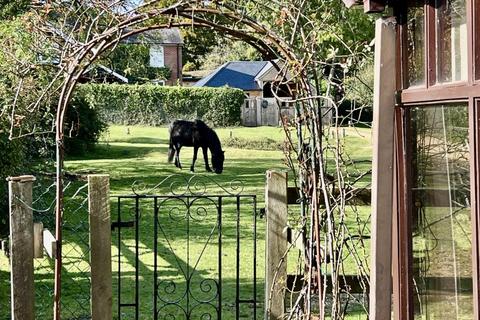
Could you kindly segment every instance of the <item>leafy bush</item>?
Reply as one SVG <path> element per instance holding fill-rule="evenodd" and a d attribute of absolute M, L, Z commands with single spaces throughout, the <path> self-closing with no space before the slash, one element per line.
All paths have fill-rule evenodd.
<path fill-rule="evenodd" d="M 102 120 L 97 111 L 89 107 L 88 103 L 83 99 L 76 97 L 72 101 L 67 111 L 66 118 L 66 126 L 65 130 L 66 134 L 65 141 L 65 150 L 66 154 L 76 156 L 85 154 L 88 151 L 92 150 L 99 137 L 107 128 L 107 124 Z"/>
<path fill-rule="evenodd" d="M 102 117 L 109 123 L 113 124 L 136 125 L 161 125 L 178 118 L 189 119 L 200 118 L 217 126 L 236 125 L 240 123 L 241 107 L 245 97 L 242 90 L 230 88 L 203 88 L 181 87 L 165 87 L 148 84 L 140 85 L 96 84 L 87 84 L 79 86 L 77 97 L 86 100 L 90 108 L 97 110 Z"/>
<path fill-rule="evenodd" d="M 8 122 L 0 120 L 0 160 L 1 158 L 0 172 L 0 238 L 8 233 L 7 229 L 8 225 L 8 191 L 6 179 L 9 176 L 13 176 L 26 173 L 20 171 L 22 170 L 26 161 L 26 149 L 25 144 L 23 144 L 21 140 L 9 140 L 8 127 Z"/>
<path fill-rule="evenodd" d="M 9 122 L 5 119 L 0 119 L 0 193 L 0 238 L 8 234 L 8 190 L 6 181 L 6 177 L 19 175 L 30 174 L 38 169 L 47 166 L 47 160 L 53 156 L 55 145 L 53 134 L 45 135 L 33 135 L 11 140 L 9 138 Z M 67 155 L 81 155 L 92 148 L 102 132 L 108 127 L 105 122 L 101 121 L 96 111 L 91 109 L 85 101 L 77 98 L 72 101 L 67 111 L 66 126 L 65 150 Z"/>

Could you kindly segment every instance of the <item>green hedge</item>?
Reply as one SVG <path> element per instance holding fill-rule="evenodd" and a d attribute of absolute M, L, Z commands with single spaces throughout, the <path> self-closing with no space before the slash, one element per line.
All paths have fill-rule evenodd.
<path fill-rule="evenodd" d="M 196 119 L 200 118 L 217 126 L 223 126 L 236 125 L 240 123 L 241 107 L 245 97 L 244 92 L 238 89 L 226 88 L 166 87 L 151 84 L 141 85 L 95 84 L 85 84 L 78 87 L 77 95 L 86 100 L 91 107 L 97 110 L 108 123 L 130 125 L 138 124 L 143 125 L 159 125 L 167 123 L 175 119 Z"/>

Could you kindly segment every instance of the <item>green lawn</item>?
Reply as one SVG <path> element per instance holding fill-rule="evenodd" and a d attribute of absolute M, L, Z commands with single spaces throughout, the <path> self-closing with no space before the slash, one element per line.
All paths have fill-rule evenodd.
<path fill-rule="evenodd" d="M 183 276 L 181 271 L 190 272 L 197 270 L 192 277 L 192 297 L 209 300 L 215 293 L 209 289 L 209 279 L 216 274 L 218 262 L 218 241 L 215 215 L 208 214 L 200 220 L 191 219 L 188 225 L 185 219 L 172 218 L 170 209 L 174 208 L 175 204 L 165 204 L 159 212 L 159 240 L 155 241 L 153 236 L 154 216 L 153 203 L 142 199 L 139 228 L 140 260 L 140 291 L 141 319 L 151 319 L 153 282 L 153 248 L 156 242 L 160 253 L 158 257 L 160 278 L 166 280 L 158 287 L 175 295 L 184 290 L 181 280 Z M 66 170 L 70 172 L 97 173 L 108 173 L 111 178 L 111 196 L 132 194 L 132 183 L 153 186 L 172 174 L 179 174 L 187 179 L 194 175 L 188 171 L 192 156 L 192 148 L 183 148 L 181 156 L 184 171 L 167 162 L 168 132 L 166 127 L 111 126 L 93 152 L 84 157 L 66 159 Z M 259 209 L 264 207 L 265 172 L 269 169 L 285 169 L 283 152 L 279 150 L 225 148 L 225 162 L 223 174 L 217 175 L 205 172 L 203 158 L 199 155 L 196 166 L 196 174 L 205 175 L 220 185 L 227 186 L 230 181 L 238 179 L 244 183 L 244 194 L 256 195 Z M 235 276 L 236 203 L 227 200 L 223 203 L 222 228 L 222 276 L 224 280 L 222 289 L 223 313 L 222 319 L 232 319 L 234 314 Z M 248 299 L 252 297 L 253 236 L 253 208 L 250 199 L 245 199 L 240 209 L 241 267 L 240 271 L 241 299 Z M 360 172 L 370 167 L 371 147 L 370 129 L 346 128 L 343 142 L 352 158 L 351 166 Z M 134 234 L 132 229 L 124 229 L 121 236 L 121 268 L 124 276 L 122 285 L 123 303 L 132 303 L 134 271 Z M 221 128 L 216 130 L 221 140 L 225 142 L 235 137 L 250 141 L 253 147 L 268 139 L 280 143 L 285 139 L 283 129 L 270 127 L 253 128 Z M 87 248 L 75 237 L 82 233 L 73 227 L 83 223 L 86 218 L 84 209 L 81 214 L 70 214 L 71 233 L 66 232 L 66 249 L 80 257 L 77 262 L 74 258 L 65 267 L 66 271 L 81 278 L 83 271 L 81 255 L 85 256 Z M 259 219 L 257 224 L 258 234 L 257 250 L 258 290 L 258 300 L 263 302 L 264 252 L 264 219 Z M 7 260 L 0 256 L 0 298 L 5 297 L 8 283 L 6 279 Z M 51 261 L 44 259 L 37 263 L 48 288 L 51 283 L 49 276 Z M 122 220 L 132 219 L 132 202 L 126 201 L 122 203 Z M 113 232 L 112 249 L 115 273 L 117 269 L 118 256 L 117 232 Z M 111 197 L 112 219 L 117 220 L 117 199 Z M 247 305 L 241 308 L 242 318 L 251 319 L 251 307 Z M 79 298 L 70 298 L 65 304 L 73 309 Z M 162 185 L 156 192 L 161 193 L 168 192 L 168 187 Z M 198 206 L 216 210 L 212 204 L 203 203 Z M 360 208 L 360 216 L 368 215 L 368 208 Z M 209 186 L 215 192 L 222 191 L 212 182 Z M 361 313 L 354 313 L 350 319 L 362 318 Z M 170 281 L 178 281 L 177 287 L 173 288 Z M 130 312 L 125 308 L 125 319 L 129 318 Z M 290 262 L 289 268 L 292 272 L 296 267 Z M 116 296 L 114 296 L 114 312 L 116 315 Z M 345 268 L 350 271 L 355 266 L 351 264 Z M 188 231 L 191 241 L 185 241 Z M 36 309 L 46 309 L 44 303 Z M 199 253 L 203 251 L 202 259 L 198 260 Z M 114 278 L 114 291 L 118 283 Z M 361 183 L 368 183 L 368 176 Z M 190 254 L 187 258 L 187 246 Z M 356 170 L 349 170 L 355 175 Z M 168 310 L 173 313 L 178 311 Z"/>

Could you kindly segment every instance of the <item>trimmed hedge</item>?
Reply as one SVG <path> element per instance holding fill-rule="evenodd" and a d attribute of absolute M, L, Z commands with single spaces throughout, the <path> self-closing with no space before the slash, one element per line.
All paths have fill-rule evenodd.
<path fill-rule="evenodd" d="M 86 100 L 90 107 L 97 110 L 106 121 L 111 124 L 136 125 L 159 125 L 167 123 L 175 119 L 202 119 L 216 126 L 225 126 L 236 125 L 240 124 L 241 109 L 245 96 L 242 90 L 225 87 L 219 88 L 173 87 L 166 87 L 148 84 L 140 85 L 98 84 L 84 84 L 79 86 L 77 93 L 81 98 Z"/>

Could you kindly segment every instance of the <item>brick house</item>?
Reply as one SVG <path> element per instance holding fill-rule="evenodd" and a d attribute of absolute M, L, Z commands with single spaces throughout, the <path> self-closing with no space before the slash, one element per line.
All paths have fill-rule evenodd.
<path fill-rule="evenodd" d="M 150 67 L 160 68 L 167 67 L 171 72 L 170 78 L 165 81 L 164 85 L 175 85 L 178 83 L 182 84 L 182 70 L 183 66 L 182 61 L 182 54 L 183 40 L 179 28 L 171 28 L 169 29 L 160 29 L 147 31 L 130 37 L 124 41 L 124 43 L 131 44 L 145 44 L 150 46 Z"/>

